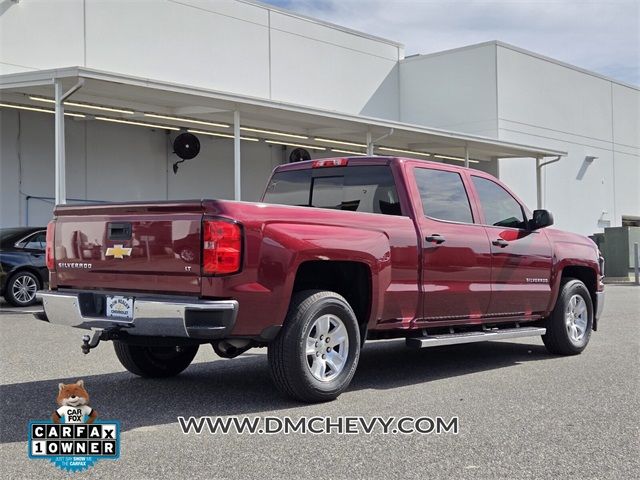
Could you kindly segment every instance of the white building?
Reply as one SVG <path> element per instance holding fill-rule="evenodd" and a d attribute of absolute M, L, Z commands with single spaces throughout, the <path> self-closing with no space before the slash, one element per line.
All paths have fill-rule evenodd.
<path fill-rule="evenodd" d="M 534 209 L 538 203 L 554 213 L 558 227 L 586 234 L 640 219 L 640 89 L 509 45 L 492 42 L 434 54 L 404 58 L 403 45 L 246 0 L 170 0 L 150 2 L 71 0 L 61 2 L 23 0 L 0 3 L 0 226 L 47 223 L 57 193 L 71 201 L 112 201 L 201 198 L 259 199 L 271 168 L 288 160 L 290 151 L 299 143 L 315 157 L 344 156 L 352 152 L 407 156 L 469 165 L 498 175 Z M 200 131 L 201 153 L 173 173 L 172 139 L 184 128 Z M 56 84 L 60 93 L 78 87 L 66 101 L 65 141 L 54 141 L 62 130 L 53 115 Z M 66 161 L 66 182 L 53 180 Z"/>

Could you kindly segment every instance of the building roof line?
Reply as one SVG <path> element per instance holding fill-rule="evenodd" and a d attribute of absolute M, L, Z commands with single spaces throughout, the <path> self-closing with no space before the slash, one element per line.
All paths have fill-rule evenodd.
<path fill-rule="evenodd" d="M 295 18 L 301 19 L 307 21 L 320 25 L 329 27 L 350 34 L 364 38 L 384 43 L 396 47 L 404 49 L 405 45 L 400 42 L 386 38 L 373 35 L 357 30 L 313 17 L 302 14 L 256 0 L 235 0 L 240 2 L 273 11 Z"/>
<path fill-rule="evenodd" d="M 425 58 L 443 55 L 493 45 L 498 46 L 515 51 L 519 53 L 533 57 L 585 74 L 629 88 L 640 91 L 640 86 L 627 82 L 596 72 L 550 57 L 544 55 L 521 47 L 498 40 L 491 40 L 470 45 L 434 52 L 423 54 L 410 55 L 401 60 L 401 62 L 410 62 Z"/>

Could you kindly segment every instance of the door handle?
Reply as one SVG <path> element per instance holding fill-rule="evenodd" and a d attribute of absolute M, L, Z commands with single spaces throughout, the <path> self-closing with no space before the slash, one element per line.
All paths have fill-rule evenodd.
<path fill-rule="evenodd" d="M 444 243 L 446 241 L 445 237 L 439 234 L 432 234 L 427 236 L 426 235 L 425 240 L 428 242 L 435 243 L 439 245 L 440 244 Z"/>
<path fill-rule="evenodd" d="M 503 248 L 509 245 L 509 242 L 508 242 L 501 238 L 498 239 L 493 241 L 492 243 L 494 246 L 498 246 L 502 248 Z"/>

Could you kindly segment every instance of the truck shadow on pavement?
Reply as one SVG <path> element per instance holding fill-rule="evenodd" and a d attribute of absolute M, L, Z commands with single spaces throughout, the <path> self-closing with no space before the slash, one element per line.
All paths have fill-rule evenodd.
<path fill-rule="evenodd" d="M 92 404 L 102 419 L 120 419 L 123 431 L 141 427 L 177 423 L 177 416 L 274 415 L 274 411 L 286 409 L 303 409 L 299 415 L 318 414 L 317 407 L 296 402 L 283 397 L 275 388 L 270 379 L 266 355 L 250 353 L 232 360 L 222 360 L 193 364 L 179 376 L 167 379 L 143 379 L 126 372 L 83 376 Z M 515 366 L 527 362 L 553 359 L 542 345 L 495 342 L 414 350 L 406 347 L 402 341 L 388 342 L 370 342 L 363 350 L 357 372 L 347 392 L 337 402 L 348 402 L 347 393 L 365 389 L 385 390 L 472 374 L 478 372 Z M 74 378 L 10 384 L 0 386 L 2 405 L 0 429 L 0 443 L 26 441 L 28 420 L 48 419 L 56 407 L 57 382 L 75 382 Z"/>

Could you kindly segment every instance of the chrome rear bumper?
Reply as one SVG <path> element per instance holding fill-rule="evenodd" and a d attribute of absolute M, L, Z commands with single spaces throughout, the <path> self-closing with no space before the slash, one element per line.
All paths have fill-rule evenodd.
<path fill-rule="evenodd" d="M 94 299 L 104 295 L 104 293 L 88 292 L 68 292 L 44 291 L 37 294 L 42 301 L 48 322 L 84 329 L 93 329 L 121 328 L 130 335 L 164 337 L 180 337 L 198 339 L 217 339 L 227 337 L 235 325 L 238 309 L 238 302 L 234 300 L 203 300 L 185 301 L 173 298 L 138 296 L 134 295 L 133 318 L 129 320 L 109 318 L 97 312 L 93 303 Z"/>

